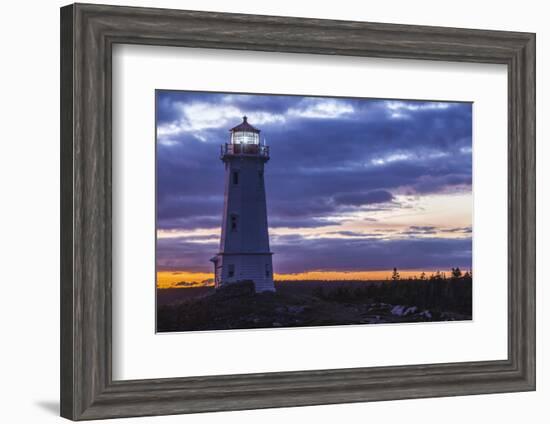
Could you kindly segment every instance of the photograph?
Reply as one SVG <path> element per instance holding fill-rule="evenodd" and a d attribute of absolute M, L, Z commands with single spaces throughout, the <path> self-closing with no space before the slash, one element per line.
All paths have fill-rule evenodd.
<path fill-rule="evenodd" d="M 472 320 L 472 106 L 471 102 L 406 99 L 355 98 L 245 93 L 156 90 L 156 329 L 158 333 L 213 330 L 458 321 Z"/>

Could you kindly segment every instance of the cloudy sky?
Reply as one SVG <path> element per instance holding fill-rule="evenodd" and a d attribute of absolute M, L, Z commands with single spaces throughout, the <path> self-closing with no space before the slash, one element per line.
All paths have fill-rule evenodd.
<path fill-rule="evenodd" d="M 228 141 L 230 128 L 240 123 L 246 114 L 250 123 L 262 131 L 261 135 L 270 147 L 271 158 L 265 169 L 269 229 L 276 278 L 379 278 L 395 267 L 405 272 L 447 270 L 454 265 L 468 270 L 471 266 L 472 182 L 472 109 L 470 103 L 449 103 L 417 101 L 335 98 L 170 91 L 157 91 L 157 270 L 178 280 L 199 281 L 211 277 L 212 265 L 208 260 L 218 251 L 223 200 L 223 165 L 219 158 L 220 145 Z"/>

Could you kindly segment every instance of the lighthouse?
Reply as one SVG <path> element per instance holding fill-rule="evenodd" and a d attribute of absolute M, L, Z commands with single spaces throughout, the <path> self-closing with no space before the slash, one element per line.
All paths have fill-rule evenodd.
<path fill-rule="evenodd" d="M 225 167 L 224 186 L 224 204 L 221 237 L 219 251 L 211 260 L 214 264 L 216 288 L 240 281 L 253 281 L 256 292 L 274 291 L 272 263 L 272 252 L 270 252 L 264 177 L 264 166 L 269 159 L 269 146 L 260 143 L 260 130 L 252 126 L 244 115 L 242 123 L 229 130 L 230 134 L 229 141 L 221 146 L 221 159 Z"/>

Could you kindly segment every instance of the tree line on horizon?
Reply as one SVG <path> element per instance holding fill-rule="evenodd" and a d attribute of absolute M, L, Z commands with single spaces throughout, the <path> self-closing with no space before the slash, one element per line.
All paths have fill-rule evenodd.
<path fill-rule="evenodd" d="M 398 270 L 394 268 L 391 279 L 362 285 L 347 285 L 330 288 L 319 284 L 312 292 L 321 299 L 338 302 L 383 303 L 397 305 L 415 306 L 422 309 L 427 309 L 436 313 L 447 311 L 456 312 L 472 316 L 472 275 L 471 271 L 463 273 L 458 267 L 452 269 L 450 278 L 444 273 L 438 271 L 427 277 L 423 272 L 420 278 L 413 278 L 401 279 Z"/>
<path fill-rule="evenodd" d="M 409 277 L 405 280 L 419 280 L 423 281 L 428 280 L 447 280 L 447 274 L 438 270 L 427 277 L 425 272 L 422 272 L 418 278 L 415 274 L 413 277 Z M 462 272 L 459 267 L 452 267 L 450 275 L 451 275 L 450 280 L 464 279 L 472 279 L 472 270 L 468 271 Z M 393 281 L 397 281 L 402 280 L 397 268 L 394 267 L 390 279 Z"/>
<path fill-rule="evenodd" d="M 472 272 L 471 270 L 463 272 L 459 267 L 451 267 L 450 277 L 448 277 L 446 272 L 442 272 L 438 270 L 428 276 L 424 271 L 418 276 L 415 275 L 411 277 L 402 278 L 397 268 L 395 266 L 391 274 L 385 281 L 445 281 L 449 280 L 454 281 L 462 279 L 463 280 L 472 280 Z M 173 284 L 172 288 L 186 288 L 209 287 L 214 287 L 214 279 L 210 278 L 199 282 L 195 282 L 181 281 Z M 326 282 L 363 282 L 383 281 L 385 280 L 276 280 L 275 284 L 286 283 L 305 283 L 309 282 L 313 283 Z"/>

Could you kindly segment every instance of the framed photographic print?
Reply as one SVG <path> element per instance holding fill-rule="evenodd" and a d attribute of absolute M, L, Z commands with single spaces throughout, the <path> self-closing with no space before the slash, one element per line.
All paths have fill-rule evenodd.
<path fill-rule="evenodd" d="M 78 4 L 61 8 L 61 414 L 75 420 L 535 390 L 535 35 L 523 33 Z"/>

